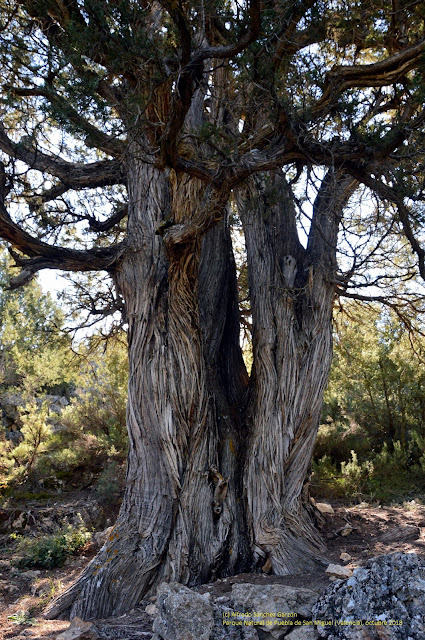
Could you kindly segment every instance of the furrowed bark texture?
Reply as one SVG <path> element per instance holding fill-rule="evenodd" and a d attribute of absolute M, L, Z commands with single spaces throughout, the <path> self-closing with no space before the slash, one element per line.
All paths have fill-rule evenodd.
<path fill-rule="evenodd" d="M 165 244 L 161 234 L 165 219 L 177 224 L 196 215 L 190 209 L 202 201 L 202 184 L 181 179 L 172 172 L 169 177 L 147 164 L 134 160 L 129 167 L 129 246 L 117 275 L 126 303 L 129 326 L 129 391 L 127 419 L 130 443 L 125 497 L 110 539 L 75 584 L 50 607 L 46 615 L 52 617 L 70 611 L 70 615 L 88 618 L 119 614 L 136 605 L 141 597 L 163 580 L 175 580 L 188 584 L 200 583 L 219 576 L 231 574 L 242 567 L 247 554 L 247 539 L 240 497 L 243 459 L 237 456 L 242 429 L 239 413 L 247 383 L 247 378 L 238 343 L 237 316 L 232 316 L 237 308 L 237 293 L 228 224 L 226 218 L 202 240 L 196 238 L 184 244 Z"/>
<path fill-rule="evenodd" d="M 340 214 L 350 192 L 350 180 L 330 173 L 325 179 L 316 199 L 308 244 L 305 250 L 299 241 L 296 226 L 295 210 L 283 177 L 277 173 L 271 176 L 256 176 L 239 196 L 241 203 L 240 208 L 246 239 L 253 324 L 253 369 L 251 379 L 248 419 L 250 434 L 244 482 L 248 520 L 251 533 L 254 558 L 261 567 L 268 560 L 274 573 L 283 575 L 311 569 L 318 562 L 323 561 L 324 547 L 311 518 L 311 506 L 303 490 L 308 474 L 319 422 L 324 390 L 327 382 L 332 356 L 332 325 L 333 280 L 336 268 L 335 253 Z"/>

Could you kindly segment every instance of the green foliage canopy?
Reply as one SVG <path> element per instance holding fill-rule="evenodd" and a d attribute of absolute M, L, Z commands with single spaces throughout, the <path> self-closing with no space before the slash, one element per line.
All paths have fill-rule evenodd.
<path fill-rule="evenodd" d="M 282 168 L 294 185 L 300 177 L 314 185 L 328 168 L 346 173 L 386 205 L 361 216 L 355 206 L 348 210 L 343 232 L 349 233 L 342 249 L 340 294 L 359 295 L 358 288 L 384 283 L 385 277 L 367 274 L 368 257 L 387 265 L 391 277 L 393 247 L 380 245 L 382 238 L 405 239 L 415 256 L 397 269 L 399 278 L 412 277 L 414 260 L 425 277 L 425 255 L 421 245 L 420 226 L 423 220 L 424 52 L 424 10 L 422 2 L 380 0 L 284 2 L 202 2 L 78 0 L 65 4 L 56 0 L 23 1 L 1 0 L 0 63 L 4 77 L 0 137 L 3 159 L 2 198 L 11 208 L 2 212 L 1 234 L 20 251 L 15 256 L 23 270 L 14 283 L 26 282 L 37 270 L 51 266 L 72 271 L 106 269 L 111 272 L 125 249 L 123 221 L 129 212 L 125 189 L 130 159 L 134 154 L 164 172 L 173 171 L 209 185 L 212 201 L 225 202 L 233 189 L 253 173 Z M 217 218 L 213 206 L 199 216 L 196 233 L 203 234 Z M 201 121 L 188 122 L 201 86 L 203 97 Z M 371 238 L 367 247 L 351 240 L 363 227 Z M 167 221 L 166 236 L 173 235 L 172 221 Z M 302 210 L 302 197 L 297 192 L 295 200 Z"/>

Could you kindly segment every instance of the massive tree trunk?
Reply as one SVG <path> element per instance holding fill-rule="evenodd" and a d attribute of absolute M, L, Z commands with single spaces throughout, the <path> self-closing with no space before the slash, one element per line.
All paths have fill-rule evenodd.
<path fill-rule="evenodd" d="M 168 174 L 134 157 L 129 165 L 129 245 L 116 276 L 126 302 L 129 327 L 129 375 L 128 426 L 130 443 L 126 491 L 118 519 L 109 540 L 73 586 L 51 605 L 46 615 L 54 616 L 66 614 L 88 618 L 119 614 L 135 605 L 162 581 L 176 580 L 191 585 L 265 565 L 277 574 L 296 573 L 319 561 L 323 547 L 310 518 L 303 488 L 310 463 L 331 356 L 331 317 L 336 239 L 340 208 L 347 198 L 335 195 L 348 185 L 332 174 L 325 179 L 317 200 L 307 250 L 298 242 L 294 209 L 282 175 L 253 180 L 239 195 L 246 237 L 254 331 L 254 367 L 249 385 L 239 346 L 239 324 L 235 270 L 225 206 L 221 222 L 203 237 L 188 233 L 181 242 L 168 242 L 165 227 L 197 219 L 205 197 L 205 185 L 172 173 Z"/>

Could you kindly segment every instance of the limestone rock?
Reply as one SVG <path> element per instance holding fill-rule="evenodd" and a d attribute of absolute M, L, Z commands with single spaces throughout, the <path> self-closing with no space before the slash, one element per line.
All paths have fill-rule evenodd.
<path fill-rule="evenodd" d="M 349 554 L 345 552 L 342 552 L 340 555 L 340 560 L 342 560 L 344 562 L 349 562 L 352 560 L 352 556 Z"/>
<path fill-rule="evenodd" d="M 26 580 L 32 581 L 40 576 L 41 572 L 40 570 L 29 570 L 22 573 L 21 576 L 23 578 Z"/>
<path fill-rule="evenodd" d="M 288 623 L 296 621 L 295 614 L 304 618 L 311 617 L 312 608 L 317 599 L 317 593 L 309 589 L 301 588 L 295 588 L 290 586 L 275 584 L 264 585 L 244 584 L 234 584 L 232 590 L 233 608 L 242 613 L 253 611 L 265 614 L 264 618 L 267 622 L 267 627 L 261 627 L 261 631 L 265 630 L 277 639 L 294 627 Z M 266 614 L 278 614 L 288 613 L 288 616 L 267 616 Z M 285 621 L 288 625 L 282 625 Z M 272 633 L 278 631 L 278 635 Z"/>
<path fill-rule="evenodd" d="M 99 532 L 94 533 L 92 537 L 92 543 L 98 547 L 102 547 L 108 539 L 112 531 L 113 527 L 111 526 L 104 530 Z"/>
<path fill-rule="evenodd" d="M 341 580 L 344 580 L 348 578 L 352 575 L 352 571 L 346 567 L 342 566 L 343 565 L 330 564 L 327 568 L 325 572 L 329 577 L 334 577 Z"/>
<path fill-rule="evenodd" d="M 245 619 L 241 616 L 235 616 L 236 612 L 226 606 L 218 606 L 215 603 L 214 608 L 214 626 L 209 640 L 259 640 L 259 636 L 255 627 L 244 623 L 252 621 L 250 619 Z"/>
<path fill-rule="evenodd" d="M 346 537 L 352 533 L 353 529 L 353 527 L 347 524 L 339 532 L 341 536 Z"/>
<path fill-rule="evenodd" d="M 51 531 L 55 528 L 55 524 L 51 518 L 45 517 L 47 518 L 43 518 L 40 522 L 41 527 L 45 530 L 50 532 Z"/>
<path fill-rule="evenodd" d="M 313 619 L 318 620 L 345 621 L 345 625 L 318 626 L 319 635 L 330 640 L 408 640 L 423 640 L 425 636 L 425 560 L 414 554 L 393 553 L 371 559 L 362 567 L 355 570 L 352 576 L 345 582 L 336 582 L 326 590 L 313 609 Z M 373 623 L 366 625 L 366 620 Z M 362 625 L 354 623 L 363 621 Z"/>
<path fill-rule="evenodd" d="M 28 511 L 24 511 L 14 508 L 6 508 L 0 509 L 0 533 L 20 532 L 26 530 L 27 525 L 30 525 L 31 530 L 42 533 L 51 532 L 55 531 L 69 524 L 78 528 L 83 523 L 87 528 L 91 529 L 100 530 L 109 522 L 105 522 L 105 512 L 97 502 L 91 498 L 87 500 L 77 500 L 46 507 L 37 505 L 32 505 Z"/>
<path fill-rule="evenodd" d="M 96 640 L 100 638 L 100 637 L 94 624 L 88 621 L 84 621 L 77 617 L 72 620 L 70 627 L 64 632 L 60 634 L 56 637 L 56 640 Z"/>
<path fill-rule="evenodd" d="M 154 621 L 153 630 L 162 640 L 209 640 L 214 623 L 213 618 L 213 608 L 208 599 L 184 586 L 177 583 L 162 583 L 158 590 L 158 604 L 159 614 Z"/>
<path fill-rule="evenodd" d="M 226 606 L 216 603 L 210 604 L 208 594 L 201 595 L 179 584 L 162 584 L 158 591 L 158 615 L 153 624 L 154 640 L 259 640 L 259 636 L 254 626 L 245 625 L 243 619 L 241 621 L 233 610 Z"/>
<path fill-rule="evenodd" d="M 145 612 L 149 615 L 157 615 L 158 613 L 158 609 L 156 605 L 154 604 L 150 604 L 145 607 Z"/>
<path fill-rule="evenodd" d="M 26 522 L 26 518 L 24 513 L 21 512 L 17 519 L 13 521 L 12 526 L 13 529 L 22 529 L 24 526 Z"/>
<path fill-rule="evenodd" d="M 17 585 L 13 584 L 9 584 L 9 585 L 5 587 L 5 591 L 6 591 L 11 595 L 15 594 L 19 592 L 19 588 Z"/>
<path fill-rule="evenodd" d="M 321 514 L 326 515 L 332 515 L 335 513 L 333 508 L 330 504 L 326 503 L 316 503 L 316 507 L 320 512 Z"/>
<path fill-rule="evenodd" d="M 13 426 L 9 431 L 8 428 L 5 432 L 5 439 L 13 442 L 17 444 L 19 444 L 24 438 L 24 437 L 20 430 L 14 425 Z"/>
<path fill-rule="evenodd" d="M 33 596 L 40 597 L 45 596 L 49 594 L 49 588 L 47 584 L 39 583 L 35 582 L 37 583 L 32 584 L 30 590 L 31 595 Z"/>

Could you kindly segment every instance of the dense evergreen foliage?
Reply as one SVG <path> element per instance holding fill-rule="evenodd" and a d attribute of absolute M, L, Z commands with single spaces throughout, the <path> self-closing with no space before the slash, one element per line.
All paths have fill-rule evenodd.
<path fill-rule="evenodd" d="M 26 388 L 28 392 L 52 390 L 57 386 L 67 384 L 67 368 L 65 364 L 69 357 L 70 341 L 63 331 L 65 316 L 64 311 L 53 301 L 51 296 L 43 292 L 38 282 L 34 281 L 27 287 L 12 291 L 7 289 L 8 283 L 14 272 L 6 253 L 2 251 L 0 258 L 0 383 L 2 389 L 15 385 Z"/>
<path fill-rule="evenodd" d="M 344 314 L 336 313 L 334 356 L 315 452 L 314 490 L 322 495 L 346 497 L 352 500 L 375 499 L 388 501 L 425 495 L 425 429 L 424 410 L 425 402 L 424 377 L 425 373 L 424 340 L 419 326 L 409 332 L 400 318 L 375 306 L 364 307 L 351 303 Z"/>

